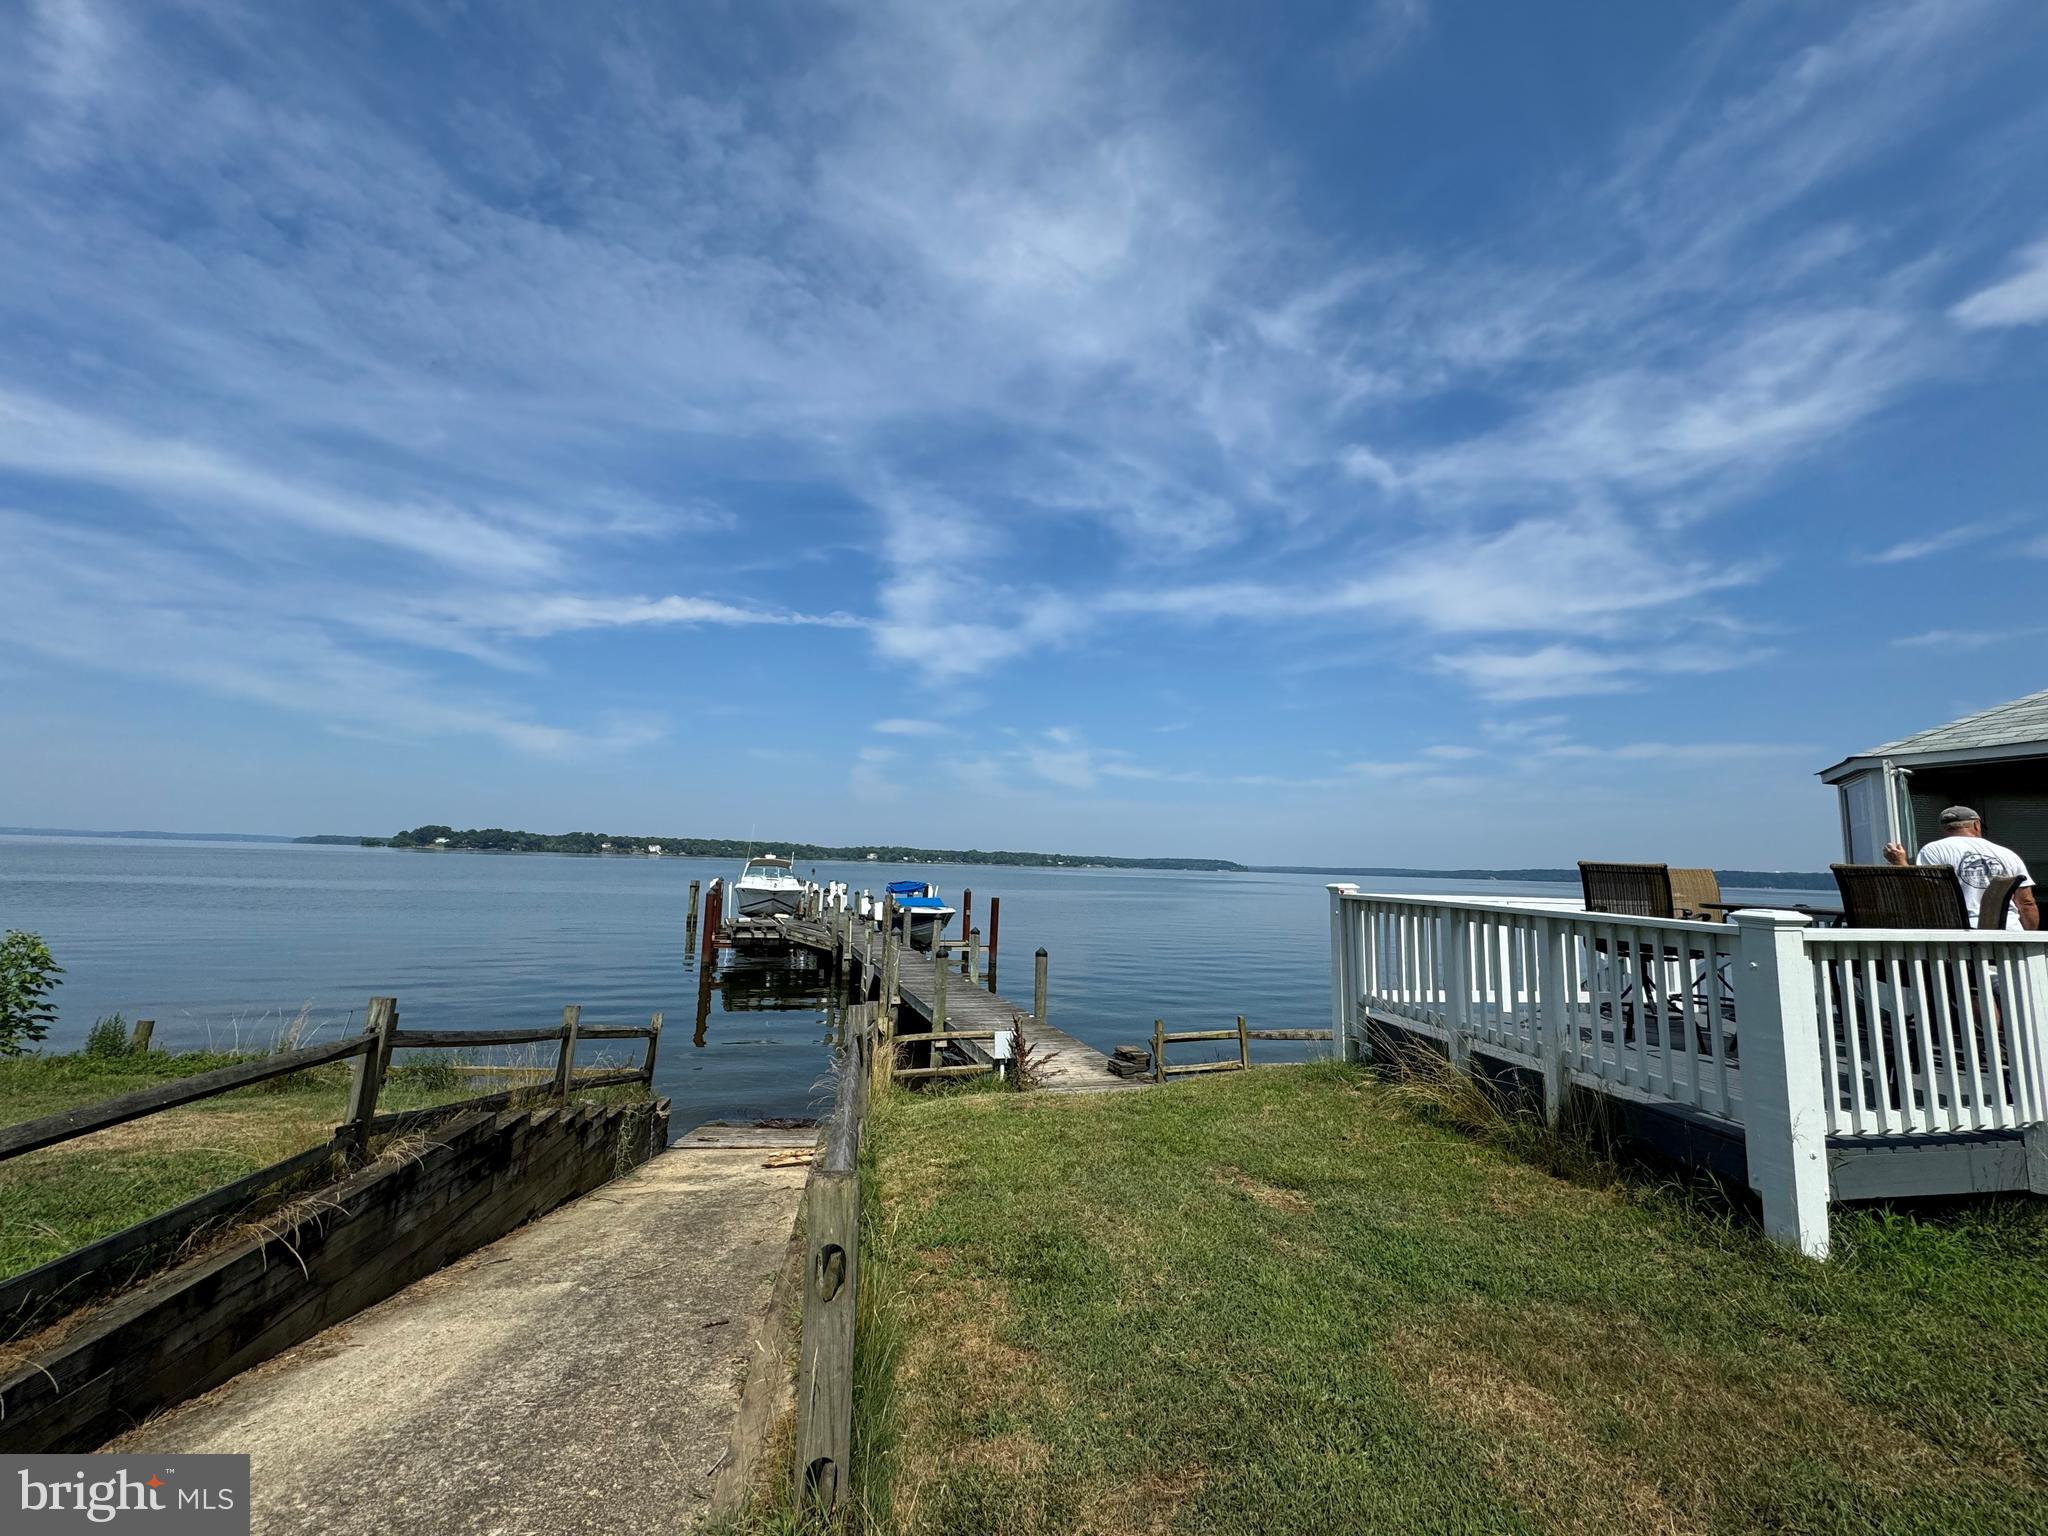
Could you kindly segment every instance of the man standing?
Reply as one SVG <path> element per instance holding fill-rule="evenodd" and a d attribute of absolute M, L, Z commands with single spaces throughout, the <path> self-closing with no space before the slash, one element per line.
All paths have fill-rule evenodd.
<path fill-rule="evenodd" d="M 1917 862 L 1922 865 L 1941 865 L 1955 870 L 1973 926 L 1984 894 L 1993 880 L 2017 874 L 2021 881 L 2006 915 L 2006 928 L 2032 930 L 2039 928 L 2039 910 L 2030 874 L 2018 853 L 1984 838 L 1981 818 L 1973 808 L 1952 805 L 1939 816 L 1944 836 L 1921 847 Z M 1901 844 L 1887 844 L 1882 852 L 1887 863 L 1903 866 L 1911 862 Z"/>

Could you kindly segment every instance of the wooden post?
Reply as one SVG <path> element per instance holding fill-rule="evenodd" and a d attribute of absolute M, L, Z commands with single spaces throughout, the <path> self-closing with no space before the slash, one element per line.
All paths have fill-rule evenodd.
<path fill-rule="evenodd" d="M 895 1032 L 895 1012 L 897 1000 L 898 969 L 900 964 L 900 947 L 893 931 L 885 931 L 882 941 L 882 956 L 878 1000 L 880 1007 L 884 1034 L 891 1037 Z"/>
<path fill-rule="evenodd" d="M 963 888 L 960 918 L 961 925 L 960 930 L 964 937 L 972 931 L 973 895 L 971 888 Z"/>
<path fill-rule="evenodd" d="M 651 1086 L 653 1080 L 661 1032 L 664 1020 L 664 1014 L 658 1011 L 652 1014 L 650 1022 L 650 1032 L 642 1068 L 642 1075 Z"/>
<path fill-rule="evenodd" d="M 1826 1094 L 1830 1091 L 1821 1060 L 1814 986 L 1802 930 L 1810 923 L 1805 914 L 1744 909 L 1731 914 L 1740 931 L 1735 968 L 1735 1006 L 1741 1023 L 1743 1124 L 1749 1183 L 1761 1197 L 1767 1235 L 1816 1259 L 1826 1259 L 1829 1247 L 1829 1174 L 1826 1155 Z"/>
<path fill-rule="evenodd" d="M 963 969 L 969 980 L 978 984 L 980 977 L 980 965 L 981 931 L 977 928 L 969 930 L 965 963 Z"/>
<path fill-rule="evenodd" d="M 850 1493 L 854 1334 L 858 1280 L 858 1174 L 852 1171 L 821 1171 L 811 1175 L 805 1192 L 806 1260 L 796 1392 L 795 1490 L 799 1503 L 830 1515 L 844 1507 Z"/>
<path fill-rule="evenodd" d="M 1046 1026 L 1048 954 L 1041 946 L 1036 952 L 1035 958 L 1033 995 L 1034 999 L 1033 1015 L 1034 1023 L 1041 1029 Z"/>
<path fill-rule="evenodd" d="M 947 1027 L 947 978 L 948 968 L 935 946 L 933 957 L 933 988 L 931 1029 L 935 1032 L 944 1032 Z M 943 1047 L 934 1041 L 928 1049 L 928 1065 L 939 1066 Z"/>
<path fill-rule="evenodd" d="M 1250 1065 L 1249 1048 L 1249 1036 L 1246 1017 L 1240 1014 L 1236 1019 L 1240 1054 L 1240 1065 L 1242 1069 L 1248 1069 Z"/>
<path fill-rule="evenodd" d="M 693 879 L 689 885 L 686 924 L 686 947 L 694 948 L 696 943 L 701 880 Z"/>
<path fill-rule="evenodd" d="M 134 1023 L 129 1048 L 131 1053 L 136 1054 L 146 1052 L 150 1049 L 155 1020 L 138 1018 Z"/>
<path fill-rule="evenodd" d="M 706 964 L 714 963 L 716 954 L 717 932 L 723 917 L 723 882 L 713 879 L 706 897 L 701 961 Z"/>
<path fill-rule="evenodd" d="M 552 1095 L 557 1103 L 567 1102 L 574 1068 L 574 1059 L 580 1022 L 580 1005 L 569 1005 L 564 1008 L 558 1061 Z"/>
<path fill-rule="evenodd" d="M 348 1109 L 341 1131 L 359 1155 L 366 1149 L 390 1051 L 390 1038 L 396 1027 L 396 999 L 391 997 L 372 997 L 368 1006 L 366 1029 L 377 1037 L 376 1045 L 354 1059 Z"/>
<path fill-rule="evenodd" d="M 1163 1019 L 1155 1019 L 1155 1026 L 1153 1034 L 1152 1061 L 1154 1083 L 1164 1083 L 1164 1065 L 1163 1056 L 1165 1043 Z"/>
<path fill-rule="evenodd" d="M 999 939 L 1000 897 L 993 897 L 990 901 L 988 938 L 987 945 L 987 983 L 989 991 L 993 993 L 997 990 L 997 966 Z"/>

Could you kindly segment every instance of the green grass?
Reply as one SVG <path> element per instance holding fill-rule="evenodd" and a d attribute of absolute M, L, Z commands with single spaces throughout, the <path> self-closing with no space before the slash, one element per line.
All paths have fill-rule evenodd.
<path fill-rule="evenodd" d="M 1318 1064 L 1100 1097 L 891 1094 L 877 1099 L 866 1146 L 875 1177 L 863 1238 L 862 1389 L 857 1457 L 867 1529 L 912 1533 L 1473 1531 L 2048 1530 L 2048 1203 L 2014 1198 L 1900 1212 L 1837 1211 L 1834 1262 L 1818 1266 L 1768 1244 L 1738 1205 L 1566 1156 L 1544 1166 L 1459 1128 L 1360 1071 Z"/>
<path fill-rule="evenodd" d="M 351 1064 L 343 1061 L 155 1115 L 0 1164 L 0 1279 L 25 1271 L 96 1239 L 328 1140 L 345 1111 Z M 0 1125 L 17 1122 L 251 1059 L 231 1054 L 150 1052 L 139 1055 L 49 1055 L 0 1060 Z M 510 1087 L 504 1080 L 472 1082 L 438 1052 L 395 1065 L 379 1098 L 379 1112 L 424 1108 Z"/>

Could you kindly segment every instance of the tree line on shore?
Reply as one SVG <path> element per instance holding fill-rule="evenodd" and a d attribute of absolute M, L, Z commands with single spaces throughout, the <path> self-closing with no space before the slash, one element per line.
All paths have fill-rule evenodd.
<path fill-rule="evenodd" d="M 1055 854 L 1020 851 L 935 849 L 893 845 L 830 845 L 580 832 L 545 834 L 500 828 L 458 829 L 442 824 L 425 824 L 382 839 L 326 836 L 300 839 L 305 842 L 340 842 L 399 848 L 502 852 L 537 852 L 594 855 L 609 853 L 645 854 L 657 847 L 663 856 L 740 859 L 770 849 L 800 862 L 874 862 L 1063 867 L 1143 868 L 1210 872 L 1243 870 L 1245 866 L 1221 859 L 1149 858 Z"/>

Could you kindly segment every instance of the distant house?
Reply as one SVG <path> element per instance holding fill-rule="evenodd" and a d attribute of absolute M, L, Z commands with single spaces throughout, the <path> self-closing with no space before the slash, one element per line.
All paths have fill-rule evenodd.
<path fill-rule="evenodd" d="M 646 851 L 649 855 L 660 856 L 663 852 L 663 845 L 656 843 L 647 844 Z"/>
<path fill-rule="evenodd" d="M 1968 805 L 1984 815 L 1986 835 L 2018 852 L 2033 868 L 2048 864 L 2048 689 L 1870 749 L 1823 770 L 1819 776 L 1840 794 L 1844 856 L 1851 863 L 1879 863 L 1884 843 L 1896 841 L 1912 849 L 1939 836 L 1939 811 L 1952 804 Z"/>
<path fill-rule="evenodd" d="M 434 846 L 448 846 L 451 840 L 447 837 L 443 836 L 434 839 Z"/>
<path fill-rule="evenodd" d="M 875 852 L 871 852 L 866 855 L 866 861 L 876 861 L 879 855 Z"/>
<path fill-rule="evenodd" d="M 600 844 L 600 851 L 613 851 L 613 844 L 607 841 Z"/>

